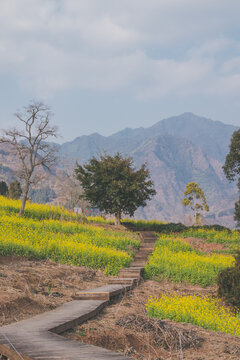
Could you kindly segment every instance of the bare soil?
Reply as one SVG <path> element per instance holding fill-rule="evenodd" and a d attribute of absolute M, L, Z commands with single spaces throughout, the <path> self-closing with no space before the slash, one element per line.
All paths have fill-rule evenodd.
<path fill-rule="evenodd" d="M 53 309 L 66 302 L 71 301 L 73 296 L 79 291 L 97 287 L 107 283 L 109 278 L 99 271 L 95 271 L 87 268 L 81 267 L 58 264 L 48 261 L 32 261 L 21 257 L 13 256 L 0 256 L 0 326 L 31 317 L 39 313 Z"/>
<path fill-rule="evenodd" d="M 193 246 L 194 249 L 210 254 L 214 252 L 220 252 L 229 250 L 229 249 L 226 245 L 217 243 L 208 243 L 203 239 L 191 237 L 185 237 L 187 238 L 182 238 L 182 240 L 188 243 Z"/>
<path fill-rule="evenodd" d="M 121 300 L 111 304 L 100 315 L 64 335 L 67 337 L 122 353 L 134 359 L 145 360 L 177 359 L 196 360 L 209 360 L 224 359 L 240 360 L 240 339 L 226 334 L 205 330 L 199 327 L 183 323 L 175 323 L 169 320 L 160 321 L 146 316 L 145 305 L 149 296 L 158 297 L 165 293 L 179 293 L 205 295 L 216 295 L 216 286 L 204 288 L 198 285 L 176 284 L 166 280 L 160 282 L 145 281 L 131 292 L 125 295 Z M 0 256 L 0 326 L 27 318 L 39 313 L 53 309 L 62 304 L 71 300 L 79 291 L 96 287 L 108 283 L 109 278 L 98 271 L 81 267 L 56 264 L 48 261 L 34 261 L 15 256 L 9 257 Z M 185 240 L 193 245 L 196 249 L 209 253 L 223 250 L 223 246 L 219 244 L 206 244 L 203 239 L 187 238 Z"/>
<path fill-rule="evenodd" d="M 184 284 L 175 284 L 169 281 L 164 280 L 159 283 L 152 281 L 144 281 L 140 286 L 130 293 L 126 294 L 119 302 L 107 307 L 100 315 L 84 324 L 65 334 L 66 337 L 83 342 L 117 351 L 136 359 L 143 360 L 178 359 L 195 360 L 240 359 L 240 339 L 226 334 L 205 330 L 199 327 L 184 323 L 175 323 L 169 320 L 160 321 L 155 319 L 149 318 L 146 314 L 145 305 L 150 295 L 154 297 L 159 297 L 164 293 L 179 293 L 205 295 L 214 295 L 216 291 L 215 287 L 202 288 L 199 286 Z"/>

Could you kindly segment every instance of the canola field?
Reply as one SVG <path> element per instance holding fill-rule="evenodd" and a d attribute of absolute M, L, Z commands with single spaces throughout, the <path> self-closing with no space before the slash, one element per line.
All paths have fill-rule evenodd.
<path fill-rule="evenodd" d="M 203 286 L 213 285 L 216 281 L 218 273 L 225 268 L 234 265 L 235 258 L 229 255 L 215 254 L 208 255 L 193 249 L 191 245 L 184 243 L 180 237 L 174 237 L 174 235 L 162 235 L 156 243 L 154 252 L 151 255 L 145 268 L 145 277 L 149 279 L 161 280 L 164 277 L 179 283 L 183 281 L 193 284 L 199 284 Z"/>
<path fill-rule="evenodd" d="M 198 228 L 194 229 L 193 227 L 182 232 L 179 236 L 184 237 L 193 237 L 197 238 L 204 239 L 206 243 L 218 243 L 224 245 L 226 248 L 225 252 L 231 253 L 235 253 L 236 249 L 238 249 L 240 245 L 240 232 L 236 230 L 222 230 L 220 231 L 213 228 L 213 229 Z"/>
<path fill-rule="evenodd" d="M 171 294 L 173 295 L 164 295 L 160 298 L 149 298 L 148 302 L 146 305 L 148 315 L 162 320 L 167 318 L 173 321 L 190 323 L 204 328 L 210 330 L 224 332 L 236 336 L 240 336 L 240 314 L 231 314 L 230 310 L 219 305 L 216 299 L 204 297 L 181 295 Z"/>
<path fill-rule="evenodd" d="M 106 219 L 100 216 L 87 216 L 83 214 L 78 214 L 68 210 L 63 207 L 55 205 L 49 205 L 33 203 L 32 204 L 27 202 L 26 205 L 24 215 L 25 218 L 31 218 L 37 220 L 53 219 L 55 220 L 78 221 L 85 223 L 113 224 L 114 224 L 114 221 L 110 219 L 106 220 Z M 14 200 L 6 198 L 7 197 L 0 196 L 0 215 L 2 213 L 6 215 L 18 214 L 21 204 L 21 200 Z"/>
<path fill-rule="evenodd" d="M 27 204 L 26 212 L 23 218 L 19 218 L 16 214 L 19 210 L 20 202 L 0 197 L 0 255 L 9 255 L 14 254 L 37 259 L 49 259 L 57 262 L 94 268 L 103 270 L 106 274 L 117 275 L 120 268 L 128 266 L 132 259 L 134 249 L 138 248 L 140 243 L 136 235 L 126 232 L 108 230 L 101 227 L 84 224 L 79 224 L 75 214 L 71 214 L 66 210 L 56 207 L 48 207 L 47 205 Z M 67 221 L 63 219 L 70 219 L 73 221 Z"/>
<path fill-rule="evenodd" d="M 155 245 L 155 250 L 149 258 L 148 262 L 145 268 L 145 277 L 150 279 L 161 280 L 163 277 L 179 283 L 183 282 L 194 284 L 198 284 L 203 287 L 216 284 L 218 272 L 224 269 L 233 266 L 235 262 L 234 257 L 229 254 L 216 254 L 218 253 L 207 254 L 194 249 L 191 245 L 183 241 L 183 237 L 192 237 L 203 238 L 208 242 L 234 245 L 239 247 L 239 233 L 236 231 L 218 231 L 214 229 L 188 229 L 177 235 L 161 235 Z M 164 294 L 159 298 L 154 298 L 150 297 L 146 305 L 147 312 L 149 316 L 161 319 L 169 319 L 176 322 L 187 322 L 204 328 L 210 330 L 224 332 L 236 336 L 240 336 L 240 313 L 232 313 L 229 307 L 224 307 L 216 298 L 210 297 L 202 297 L 197 295 L 174 294 Z"/>

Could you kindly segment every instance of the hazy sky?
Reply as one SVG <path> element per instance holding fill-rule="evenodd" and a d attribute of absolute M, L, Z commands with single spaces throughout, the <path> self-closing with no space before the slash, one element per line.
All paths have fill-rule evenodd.
<path fill-rule="evenodd" d="M 126 127 L 150 126 L 162 118 L 190 111 L 213 119 L 240 126 L 240 0 L 61 0 L 0 0 L 0 128 L 5 128 L 16 123 L 13 113 L 33 99 L 41 100 L 50 106 L 55 114 L 54 121 L 59 127 L 62 135 L 60 142 L 73 139 L 78 136 L 95 132 L 108 135 Z"/>

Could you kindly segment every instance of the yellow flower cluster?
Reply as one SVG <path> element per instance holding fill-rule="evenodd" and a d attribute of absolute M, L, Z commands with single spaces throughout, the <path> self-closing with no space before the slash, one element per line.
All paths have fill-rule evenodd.
<path fill-rule="evenodd" d="M 215 331 L 221 331 L 236 336 L 240 336 L 240 314 L 233 315 L 230 310 L 219 305 L 215 299 L 196 296 L 179 295 L 173 294 L 175 295 L 164 295 L 159 299 L 150 297 L 146 305 L 147 311 L 149 316 L 161 319 L 169 319 L 178 322 L 185 322 L 200 326 L 206 329 L 209 329 Z"/>
<path fill-rule="evenodd" d="M 210 255 L 206 255 L 196 251 L 189 245 L 184 243 L 181 238 L 176 238 L 162 235 L 156 244 L 155 249 L 145 268 L 145 277 L 150 278 L 161 279 L 163 276 L 177 282 L 185 281 L 189 283 L 198 284 L 205 286 L 213 284 L 216 280 L 217 274 L 223 269 L 232 266 L 235 260 L 232 256 L 216 254 Z"/>
<path fill-rule="evenodd" d="M 43 204 L 37 204 L 35 203 L 31 204 L 27 201 L 25 208 L 24 216 L 39 220 L 48 219 L 77 220 L 77 214 L 71 212 L 67 210 L 62 207 L 53 205 L 51 206 Z M 21 204 L 21 200 L 16 200 L 5 198 L 7 197 L 0 196 L 0 212 L 4 212 L 6 214 L 18 214 Z"/>
<path fill-rule="evenodd" d="M 112 220 L 107 220 L 100 216 L 85 216 L 85 214 L 77 214 L 72 211 L 67 210 L 63 207 L 55 205 L 51 205 L 32 203 L 27 202 L 26 205 L 24 215 L 25 217 L 29 217 L 37 220 L 50 219 L 57 219 L 71 221 L 81 220 L 88 223 L 96 223 L 111 224 L 115 222 Z M 7 197 L 0 196 L 0 212 L 4 211 L 5 214 L 18 214 L 21 204 L 21 200 L 14 200 L 6 198 Z"/>
<path fill-rule="evenodd" d="M 0 206 L 0 254 L 5 255 L 14 254 L 43 259 L 50 259 L 64 263 L 90 267 L 103 270 L 109 274 L 117 274 L 120 268 L 128 266 L 131 261 L 132 249 L 139 247 L 139 241 L 136 236 L 125 232 L 115 232 L 98 227 L 70 222 L 55 220 L 35 220 L 31 218 L 20 218 L 15 215 L 8 215 L 9 212 Z M 29 213 L 36 210 L 39 205 L 32 204 L 28 206 Z M 12 201 L 12 206 L 16 207 L 18 202 L 7 199 L 8 203 Z"/>

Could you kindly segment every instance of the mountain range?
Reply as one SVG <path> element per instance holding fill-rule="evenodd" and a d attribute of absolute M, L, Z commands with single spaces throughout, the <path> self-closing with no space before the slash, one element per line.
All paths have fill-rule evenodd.
<path fill-rule="evenodd" d="M 189 113 L 185 113 L 181 115 L 161 120 L 151 127 L 145 128 L 141 127 L 136 129 L 127 128 L 110 136 L 106 137 L 96 133 L 86 136 L 77 137 L 73 141 L 62 144 L 59 149 L 61 155 L 83 164 L 93 156 L 97 156 L 105 151 L 112 155 L 118 152 L 132 157 L 137 167 L 146 162 L 151 174 L 157 194 L 147 207 L 139 209 L 136 213 L 136 217 L 162 219 L 168 221 L 178 221 L 191 222 L 190 212 L 181 205 L 184 189 L 188 182 L 192 181 L 197 182 L 204 191 L 211 210 L 205 217 L 207 223 L 219 223 L 229 226 L 234 227 L 233 217 L 234 203 L 238 196 L 236 184 L 230 184 L 226 179 L 222 169 L 229 146 L 232 134 L 238 127 L 226 124 Z"/>
<path fill-rule="evenodd" d="M 185 113 L 181 115 L 161 120 L 151 127 L 145 128 L 141 127 L 135 129 L 127 128 L 110 136 L 103 136 L 97 133 L 86 136 L 80 136 L 71 141 L 58 146 L 61 159 L 68 159 L 72 162 L 84 163 L 92 157 L 106 152 L 112 155 L 118 152 L 132 157 L 137 168 L 146 161 L 157 193 L 145 208 L 139 208 L 135 214 L 135 218 L 160 219 L 167 221 L 191 223 L 191 212 L 183 207 L 181 203 L 185 186 L 191 181 L 197 182 L 205 193 L 210 210 L 205 217 L 205 223 L 217 223 L 231 227 L 235 225 L 233 220 L 234 204 L 238 197 L 236 183 L 229 183 L 226 179 L 222 169 L 223 164 L 227 155 L 232 134 L 238 127 L 226 124 L 189 113 Z M 0 178 L 13 178 L 11 160 L 5 149 L 0 148 Z M 49 186 L 53 188 L 54 178 L 49 181 Z M 53 177 L 58 173 L 54 171 Z"/>

